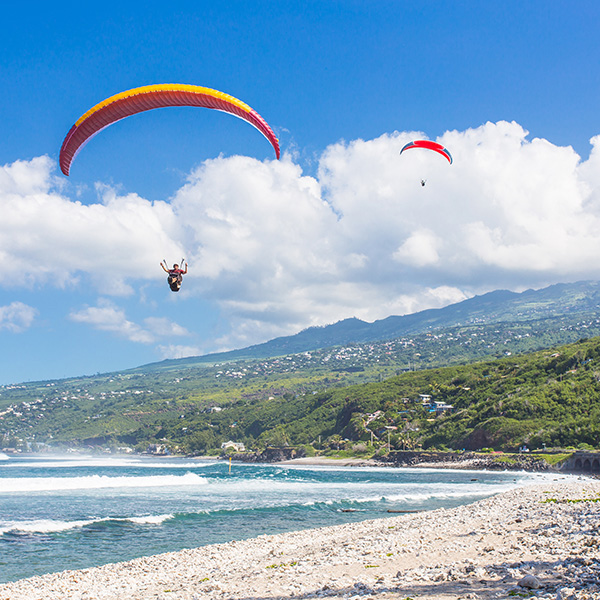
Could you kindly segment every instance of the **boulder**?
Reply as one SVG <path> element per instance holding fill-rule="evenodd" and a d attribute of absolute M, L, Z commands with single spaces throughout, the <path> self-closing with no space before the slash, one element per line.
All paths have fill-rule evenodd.
<path fill-rule="evenodd" d="M 540 589 L 541 585 L 540 581 L 533 575 L 527 575 L 520 580 L 517 585 L 523 588 L 532 589 Z"/>

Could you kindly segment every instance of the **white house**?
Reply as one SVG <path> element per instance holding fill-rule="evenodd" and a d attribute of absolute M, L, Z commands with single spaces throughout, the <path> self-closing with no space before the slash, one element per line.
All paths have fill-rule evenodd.
<path fill-rule="evenodd" d="M 234 442 L 230 440 L 221 444 L 221 449 L 224 450 L 231 448 L 239 452 L 244 452 L 245 450 L 245 446 L 244 444 L 240 442 L 241 443 Z"/>

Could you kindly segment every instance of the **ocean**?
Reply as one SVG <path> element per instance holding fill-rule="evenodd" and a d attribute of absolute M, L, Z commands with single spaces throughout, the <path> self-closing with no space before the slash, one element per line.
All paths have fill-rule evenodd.
<path fill-rule="evenodd" d="M 519 472 L 492 472 L 410 468 L 243 464 L 224 461 L 172 458 L 93 456 L 8 456 L 0 454 L 0 583 L 67 569 L 79 569 L 171 551 L 283 532 L 393 516 L 399 511 L 418 511 L 463 505 L 508 489 L 560 477 Z"/>

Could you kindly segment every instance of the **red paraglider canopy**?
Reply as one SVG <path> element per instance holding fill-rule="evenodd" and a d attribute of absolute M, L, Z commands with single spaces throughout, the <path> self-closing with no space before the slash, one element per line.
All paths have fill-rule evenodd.
<path fill-rule="evenodd" d="M 453 160 L 451 155 L 449 151 L 443 146 L 439 143 L 427 140 L 416 140 L 410 142 L 403 147 L 400 153 L 401 154 L 406 150 L 414 148 L 420 148 L 429 149 L 435 151 L 443 156 L 452 164 Z"/>

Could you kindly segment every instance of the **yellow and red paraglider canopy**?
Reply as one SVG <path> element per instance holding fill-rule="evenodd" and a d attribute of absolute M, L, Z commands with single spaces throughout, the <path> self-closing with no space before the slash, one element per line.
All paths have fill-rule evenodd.
<path fill-rule="evenodd" d="M 177 106 L 189 106 L 209 108 L 229 113 L 239 117 L 256 127 L 269 141 L 275 150 L 278 160 L 280 156 L 279 142 L 268 123 L 252 108 L 240 100 L 223 92 L 200 86 L 181 84 L 159 84 L 140 87 L 119 93 L 104 100 L 90 109 L 77 120 L 68 133 L 63 142 L 60 153 L 59 161 L 62 172 L 68 176 L 72 162 L 77 154 L 89 139 L 109 125 L 134 114 L 157 108 Z"/>

